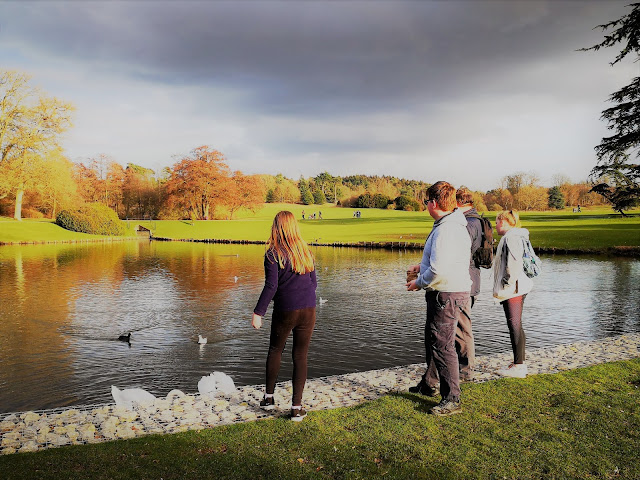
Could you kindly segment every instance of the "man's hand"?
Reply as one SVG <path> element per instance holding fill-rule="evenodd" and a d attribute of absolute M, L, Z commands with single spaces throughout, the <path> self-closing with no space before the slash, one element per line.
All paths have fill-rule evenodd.
<path fill-rule="evenodd" d="M 406 283 L 407 290 L 410 291 L 417 291 L 421 289 L 422 288 L 416 285 L 416 280 L 409 281 L 411 282 Z"/>

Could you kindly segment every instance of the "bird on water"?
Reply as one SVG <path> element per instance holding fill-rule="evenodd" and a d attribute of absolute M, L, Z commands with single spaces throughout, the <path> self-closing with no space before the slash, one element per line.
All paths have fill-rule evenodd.
<path fill-rule="evenodd" d="M 121 341 L 129 343 L 130 341 L 131 334 L 130 332 L 126 335 L 120 335 L 118 338 L 119 341 Z"/>

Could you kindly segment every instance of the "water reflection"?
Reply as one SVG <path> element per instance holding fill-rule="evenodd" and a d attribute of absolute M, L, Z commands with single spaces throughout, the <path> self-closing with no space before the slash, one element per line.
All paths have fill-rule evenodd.
<path fill-rule="evenodd" d="M 110 401 L 110 385 L 141 387 L 162 396 L 175 387 L 193 393 L 201 376 L 218 369 L 230 374 L 238 384 L 263 383 L 270 312 L 264 329 L 255 332 L 249 325 L 250 315 L 263 283 L 262 246 L 216 245 L 143 241 L 103 245 L 0 247 L 0 412 Z M 420 252 L 317 248 L 318 295 L 329 301 L 318 309 L 318 319 L 309 356 L 309 375 L 313 377 L 420 362 L 423 358 L 424 295 L 404 290 L 405 266 L 418 262 Z M 543 273 L 525 303 L 524 321 L 529 348 L 640 331 L 640 261 L 628 259 L 545 257 Z M 491 301 L 489 271 L 483 270 L 483 289 L 472 314 L 478 354 L 511 350 L 502 308 Z M 291 375 L 290 362 L 283 362 L 281 379 Z M 116 338 L 131 331 L 131 346 Z M 208 345 L 197 345 L 198 334 L 208 337 Z"/>

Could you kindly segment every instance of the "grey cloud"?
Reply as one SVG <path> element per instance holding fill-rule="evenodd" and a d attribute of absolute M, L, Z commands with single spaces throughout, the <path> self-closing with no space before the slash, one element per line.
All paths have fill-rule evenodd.
<path fill-rule="evenodd" d="M 529 2 L 182 2 L 132 2 L 4 3 L 2 7 L 3 36 L 16 39 L 20 45 L 49 58 L 78 59 L 97 69 L 116 69 L 138 78 L 175 85 L 228 86 L 244 91 L 253 109 L 292 114 L 311 112 L 317 115 L 331 115 L 331 111 L 378 111 L 443 101 L 452 96 L 511 90 L 521 87 L 496 73 L 508 67 L 513 71 L 537 59 L 562 62 L 576 49 L 599 39 L 591 27 L 620 16 L 626 2 L 587 3 L 540 0 Z M 544 89 L 544 82 L 536 82 L 531 89 Z"/>

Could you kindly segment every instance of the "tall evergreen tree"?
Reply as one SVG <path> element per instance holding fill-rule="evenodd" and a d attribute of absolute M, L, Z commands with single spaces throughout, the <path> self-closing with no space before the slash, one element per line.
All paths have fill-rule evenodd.
<path fill-rule="evenodd" d="M 565 202 L 564 196 L 561 191 L 559 187 L 555 186 L 548 189 L 548 205 L 550 208 L 559 209 L 557 210 L 564 208 Z"/>
<path fill-rule="evenodd" d="M 299 185 L 300 195 L 302 203 L 306 205 L 310 205 L 314 203 L 314 199 L 313 195 L 310 190 L 308 182 L 302 176 L 299 181 Z"/>
<path fill-rule="evenodd" d="M 614 209 L 624 215 L 624 211 L 640 204 L 640 164 L 634 161 L 640 154 L 640 77 L 636 77 L 626 86 L 611 95 L 609 100 L 617 105 L 603 111 L 601 118 L 608 122 L 608 128 L 614 132 L 612 136 L 604 137 L 599 145 L 595 147 L 598 163 L 592 170 L 591 175 L 594 180 L 593 191 L 603 196 L 612 203 Z M 640 51 L 640 3 L 629 4 L 631 12 L 617 20 L 597 26 L 605 32 L 614 29 L 611 33 L 606 33 L 604 41 L 582 51 L 595 50 L 622 44 L 623 48 L 611 64 L 612 66 L 619 62 L 629 54 L 635 54 L 637 62 Z"/>

